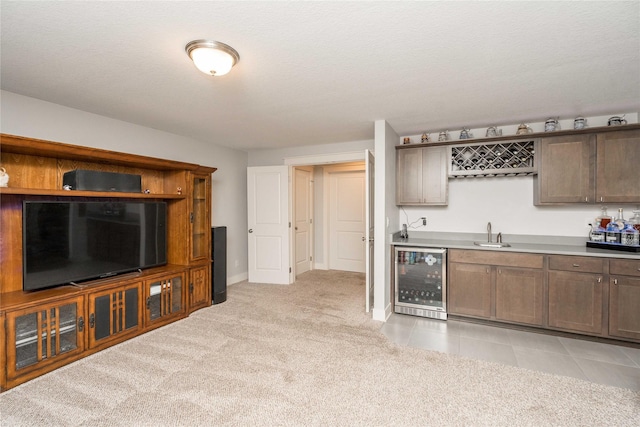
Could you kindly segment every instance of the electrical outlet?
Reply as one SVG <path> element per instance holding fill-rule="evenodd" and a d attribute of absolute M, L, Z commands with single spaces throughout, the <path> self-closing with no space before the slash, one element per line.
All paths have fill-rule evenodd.
<path fill-rule="evenodd" d="M 426 217 L 422 217 L 422 225 L 425 226 L 427 225 L 427 221 Z"/>

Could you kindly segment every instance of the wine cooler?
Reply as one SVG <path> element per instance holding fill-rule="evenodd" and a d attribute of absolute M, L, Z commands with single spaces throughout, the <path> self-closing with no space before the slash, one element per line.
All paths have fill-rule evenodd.
<path fill-rule="evenodd" d="M 398 313 L 447 320 L 446 299 L 446 249 L 403 247 L 395 246 L 395 312 Z"/>

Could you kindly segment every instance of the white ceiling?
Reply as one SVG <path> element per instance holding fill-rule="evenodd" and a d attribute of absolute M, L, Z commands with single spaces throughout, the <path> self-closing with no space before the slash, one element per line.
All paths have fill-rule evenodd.
<path fill-rule="evenodd" d="M 543 120 L 551 116 L 568 118 L 640 111 L 640 1 L 554 2 L 197 2 L 190 1 L 90 2 L 53 1 L 35 2 L 1 0 L 1 88 L 8 91 L 220 145 L 246 150 L 373 139 L 373 121 L 385 118 L 399 135 Z M 241 54 L 240 62 L 227 76 L 212 78 L 197 71 L 183 49 L 189 40 L 210 38 L 231 45 Z"/>

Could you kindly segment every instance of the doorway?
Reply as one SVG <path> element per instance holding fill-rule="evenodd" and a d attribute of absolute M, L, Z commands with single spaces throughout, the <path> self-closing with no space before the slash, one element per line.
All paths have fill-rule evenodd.
<path fill-rule="evenodd" d="M 365 178 L 364 163 L 355 163 L 324 168 L 328 192 L 328 196 L 325 200 L 325 209 L 328 213 L 326 241 L 328 269 L 358 272 L 365 273 L 365 257 L 366 253 L 365 236 L 366 227 L 365 210 Z"/>

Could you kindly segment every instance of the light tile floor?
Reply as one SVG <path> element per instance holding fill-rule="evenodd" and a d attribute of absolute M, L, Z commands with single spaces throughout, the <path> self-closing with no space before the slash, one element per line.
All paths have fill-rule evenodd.
<path fill-rule="evenodd" d="M 603 384 L 640 391 L 640 349 L 604 343 L 561 337 L 451 320 L 444 321 L 393 313 L 381 328 L 381 332 L 391 340 L 400 345 L 431 350 L 520 367 L 560 375 L 568 376 Z"/>

